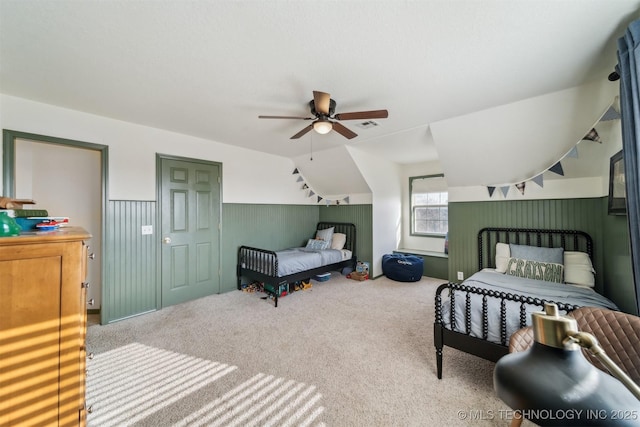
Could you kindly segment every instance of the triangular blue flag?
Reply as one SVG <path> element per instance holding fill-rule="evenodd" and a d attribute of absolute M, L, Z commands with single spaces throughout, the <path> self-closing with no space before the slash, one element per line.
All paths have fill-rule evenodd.
<path fill-rule="evenodd" d="M 299 176 L 296 182 L 302 182 L 303 180 L 304 179 L 300 176 Z"/>
<path fill-rule="evenodd" d="M 549 167 L 549 171 L 553 172 L 559 175 L 564 176 L 564 172 L 562 166 L 560 162 L 558 162 L 550 168 Z"/>
<path fill-rule="evenodd" d="M 310 190 L 308 196 L 309 197 L 311 197 L 316 194 L 312 191 L 314 190 Z"/>
<path fill-rule="evenodd" d="M 295 168 L 292 174 L 298 174 L 299 172 L 297 168 Z"/>
<path fill-rule="evenodd" d="M 488 186 L 487 189 L 488 189 L 489 197 L 491 198 L 494 192 L 496 187 L 492 186 Z"/>
<path fill-rule="evenodd" d="M 344 198 L 345 203 L 349 204 L 350 197 L 348 196 Z"/>
<path fill-rule="evenodd" d="M 569 157 L 578 158 L 578 153 L 577 146 L 575 146 L 567 153 L 566 157 Z"/>
<path fill-rule="evenodd" d="M 543 187 L 543 175 L 541 174 L 537 176 L 533 178 L 532 177 L 532 181 L 541 187 Z"/>
<path fill-rule="evenodd" d="M 502 186 L 501 189 L 502 192 L 504 197 L 506 198 L 507 195 L 509 191 L 510 187 L 511 186 Z"/>
<path fill-rule="evenodd" d="M 609 108 L 604 114 L 600 120 L 601 121 L 605 121 L 616 120 L 621 118 L 621 114 L 617 111 L 615 110 L 613 106 L 610 106 Z"/>

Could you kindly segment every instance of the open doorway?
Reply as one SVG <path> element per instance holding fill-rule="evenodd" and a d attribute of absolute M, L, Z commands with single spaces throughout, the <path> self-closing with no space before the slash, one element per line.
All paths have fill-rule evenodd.
<path fill-rule="evenodd" d="M 87 307 L 90 313 L 98 313 L 102 304 L 101 299 L 103 279 L 103 239 L 105 218 L 107 146 L 57 138 L 5 130 L 3 149 L 3 194 L 10 197 L 32 199 L 36 201 L 34 208 L 47 210 L 50 216 L 60 216 L 69 217 L 71 225 L 81 226 L 93 236 L 89 242 L 90 250 L 95 256 L 93 261 L 88 264 L 88 300 L 94 299 L 94 305 Z"/>

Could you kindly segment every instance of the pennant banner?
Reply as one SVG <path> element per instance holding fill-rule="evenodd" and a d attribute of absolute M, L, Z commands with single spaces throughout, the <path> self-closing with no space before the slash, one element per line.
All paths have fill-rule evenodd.
<path fill-rule="evenodd" d="M 602 142 L 595 128 L 592 128 L 583 138 L 583 140 L 588 140 L 600 143 L 602 143 Z"/>
<path fill-rule="evenodd" d="M 557 163 L 548 170 L 559 175 L 564 176 L 564 172 L 562 166 L 560 162 Z"/>
<path fill-rule="evenodd" d="M 544 188 L 544 183 L 543 174 L 548 171 L 564 177 L 564 172 L 561 161 L 557 161 L 554 165 L 529 180 L 537 184 L 539 187 Z M 525 193 L 526 181 L 522 181 L 522 182 L 514 184 L 500 186 L 500 190 L 506 199 L 510 185 L 515 185 L 523 196 Z M 609 108 L 601 118 L 600 121 L 614 120 L 620 118 L 620 114 L 611 105 Z M 602 141 L 596 129 L 592 128 L 581 140 L 593 141 L 602 144 Z M 579 140 L 565 155 L 561 160 L 565 158 L 579 158 L 578 144 Z M 495 186 L 487 186 L 488 193 L 490 198 L 492 197 L 497 187 Z"/>
<path fill-rule="evenodd" d="M 307 197 L 311 197 L 316 196 L 317 203 L 319 203 L 324 199 L 326 206 L 330 206 L 334 201 L 336 205 L 339 205 L 341 201 L 343 201 L 348 204 L 350 200 L 350 196 L 347 196 L 340 200 L 325 199 L 319 195 L 314 192 L 304 180 L 298 168 L 295 168 L 292 174 L 297 175 L 295 174 L 300 174 L 295 181 L 298 183 L 302 183 L 301 189 L 305 191 Z"/>
<path fill-rule="evenodd" d="M 532 179 L 532 181 L 541 187 L 543 187 L 543 175 L 541 174 Z"/>
<path fill-rule="evenodd" d="M 621 114 L 612 107 L 614 106 L 610 106 L 609 108 L 601 118 L 600 121 L 607 121 L 616 120 L 621 118 Z"/>

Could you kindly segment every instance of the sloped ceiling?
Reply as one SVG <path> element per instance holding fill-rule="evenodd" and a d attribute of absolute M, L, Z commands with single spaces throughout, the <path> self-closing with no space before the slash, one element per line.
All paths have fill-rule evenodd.
<path fill-rule="evenodd" d="M 478 185 L 508 181 L 518 174 L 526 175 L 546 164 L 567 144 L 572 144 L 596 112 L 582 107 L 591 98 L 570 92 L 576 87 L 605 81 L 616 63 L 616 42 L 630 21 L 638 17 L 639 0 L 538 0 L 323 1 L 194 1 L 162 0 L 146 1 L 0 0 L 0 89 L 1 93 L 298 159 L 311 151 L 336 150 L 349 144 L 401 164 L 440 160 L 449 180 L 457 185 Z M 339 112 L 387 108 L 390 116 L 371 129 L 360 129 L 356 123 L 343 123 L 360 135 L 351 142 L 333 132 L 325 136 L 310 133 L 296 142 L 288 139 L 309 122 L 290 120 L 258 120 L 260 114 L 306 116 L 313 89 L 331 93 Z M 471 160 L 488 154 L 501 168 L 478 169 Z M 541 101 L 541 97 L 560 98 L 569 93 L 579 118 L 567 110 L 564 102 Z M 546 156 L 523 155 L 531 145 Z M 527 137 L 533 131 L 550 133 L 537 138 Z M 554 118 L 563 126 L 541 126 Z"/>

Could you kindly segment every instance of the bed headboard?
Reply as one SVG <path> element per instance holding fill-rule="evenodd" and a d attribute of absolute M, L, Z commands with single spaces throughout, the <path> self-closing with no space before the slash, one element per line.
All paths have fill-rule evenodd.
<path fill-rule="evenodd" d="M 478 251 L 479 269 L 488 268 L 495 268 L 495 247 L 497 242 L 544 247 L 561 247 L 568 251 L 578 251 L 587 253 L 593 262 L 593 242 L 591 236 L 585 232 L 573 230 L 556 230 L 534 229 L 506 228 L 484 228 L 478 232 Z"/>
<path fill-rule="evenodd" d="M 344 248 L 350 250 L 354 256 L 356 253 L 356 230 L 355 225 L 351 223 L 331 222 L 319 222 L 317 225 L 316 230 L 320 230 L 329 228 L 334 227 L 334 233 L 342 233 L 346 235 L 346 242 Z"/>

